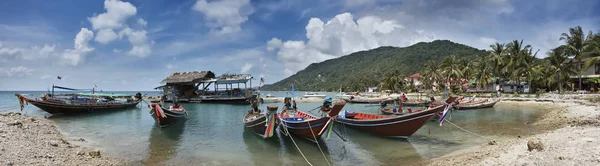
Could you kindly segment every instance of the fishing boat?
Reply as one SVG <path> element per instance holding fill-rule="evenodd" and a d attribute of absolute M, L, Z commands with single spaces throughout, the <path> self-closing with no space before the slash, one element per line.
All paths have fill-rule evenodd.
<path fill-rule="evenodd" d="M 16 94 L 22 109 L 25 104 L 31 104 L 51 114 L 72 114 L 90 112 L 98 112 L 111 111 L 135 107 L 138 103 L 142 101 L 142 97 L 140 93 L 135 95 L 104 93 L 78 93 L 58 95 L 54 95 L 54 89 L 73 90 L 83 90 L 81 89 L 76 89 L 58 86 L 53 86 L 51 94 L 46 94 L 40 98 L 29 98 L 20 94 Z"/>
<path fill-rule="evenodd" d="M 260 103 L 276 103 L 277 101 L 277 97 L 274 96 L 270 94 L 268 94 L 264 97 L 260 98 Z"/>
<path fill-rule="evenodd" d="M 327 113 L 328 117 L 318 117 L 299 110 L 294 106 L 287 104 L 284 108 L 279 114 L 279 118 L 282 126 L 280 128 L 285 135 L 292 133 L 300 137 L 314 142 L 318 142 L 319 138 L 323 135 L 325 130 L 328 128 L 333 117 L 337 116 L 342 109 L 345 105 L 345 102 L 341 101 L 334 104 L 333 108 Z"/>
<path fill-rule="evenodd" d="M 487 108 L 494 107 L 494 105 L 500 101 L 499 99 L 497 100 L 487 100 L 484 102 L 473 104 L 465 104 L 461 103 L 453 106 L 455 107 L 453 108 L 460 110 L 472 109 Z"/>
<path fill-rule="evenodd" d="M 314 92 L 305 92 L 305 95 L 302 96 L 305 98 L 320 98 L 322 99 L 326 97 L 326 95 L 321 94 Z"/>
<path fill-rule="evenodd" d="M 163 107 L 163 105 L 157 103 L 153 103 L 149 105 L 148 106 L 150 110 L 150 114 L 160 127 L 165 127 L 183 119 L 187 118 L 187 113 L 184 108 L 177 103 L 177 101 L 174 101 L 174 102 L 171 106 L 167 107 Z"/>
<path fill-rule="evenodd" d="M 250 110 L 243 119 L 244 125 L 245 127 L 254 133 L 264 138 L 265 139 L 270 138 L 272 137 L 274 132 L 274 128 L 276 128 L 278 124 L 277 111 L 278 107 L 276 106 L 267 106 L 267 110 L 269 110 L 265 113 L 257 112 Z"/>
<path fill-rule="evenodd" d="M 408 106 L 421 106 L 426 105 L 430 103 L 431 103 L 431 101 L 421 100 L 414 100 L 412 101 L 405 101 L 404 100 L 403 105 Z"/>
<path fill-rule="evenodd" d="M 389 98 L 383 97 L 384 98 L 378 97 L 380 98 L 361 97 L 355 97 L 351 96 L 350 98 L 343 98 L 343 100 L 349 103 L 365 104 L 369 104 L 387 102 L 393 102 L 397 100 L 398 99 L 393 98 Z"/>
<path fill-rule="evenodd" d="M 450 108 L 446 105 L 441 105 L 425 110 L 418 110 L 404 114 L 394 115 L 379 115 L 363 113 L 351 113 L 344 110 L 335 120 L 336 122 L 357 130 L 380 136 L 384 136 L 406 138 L 412 135 L 424 125 L 427 121 L 436 116 L 445 109 Z"/>

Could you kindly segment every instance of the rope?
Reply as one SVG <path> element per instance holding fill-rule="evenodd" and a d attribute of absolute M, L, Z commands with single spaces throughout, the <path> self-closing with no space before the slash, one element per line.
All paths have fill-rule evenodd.
<path fill-rule="evenodd" d="M 285 124 L 285 121 L 281 121 L 283 122 L 282 124 L 286 126 L 283 126 L 282 126 L 286 131 L 288 138 L 289 136 L 295 146 L 298 150 L 307 163 L 311 166 L 313 166 L 308 160 L 306 157 L 295 142 L 293 138 L 289 132 L 287 128 L 287 124 Z"/>
<path fill-rule="evenodd" d="M 314 140 L 315 138 L 315 143 L 316 143 L 320 151 L 328 165 L 329 166 L 331 166 L 329 162 L 326 157 L 326 156 L 322 150 L 315 135 L 314 136 L 314 131 L 313 131 L 311 126 L 309 121 L 308 123 L 309 127 L 311 131 L 311 135 L 312 133 Z M 327 126 L 325 126 L 324 125 L 324 129 L 326 129 Z"/>
<path fill-rule="evenodd" d="M 466 132 L 479 137 L 483 138 L 487 140 L 490 140 L 490 138 L 474 133 L 458 126 L 450 121 L 451 120 L 446 120 L 448 123 Z"/>

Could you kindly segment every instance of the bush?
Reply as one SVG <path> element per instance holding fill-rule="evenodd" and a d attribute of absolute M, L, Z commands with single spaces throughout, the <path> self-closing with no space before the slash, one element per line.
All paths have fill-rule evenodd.
<path fill-rule="evenodd" d="M 520 95 L 516 92 L 514 92 L 513 95 L 513 97 L 520 97 Z"/>
<path fill-rule="evenodd" d="M 531 97 L 530 94 L 525 94 L 527 95 L 524 97 L 529 98 Z"/>

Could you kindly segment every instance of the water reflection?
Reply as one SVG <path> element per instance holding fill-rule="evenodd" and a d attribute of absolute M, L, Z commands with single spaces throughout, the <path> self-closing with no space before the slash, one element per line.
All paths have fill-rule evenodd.
<path fill-rule="evenodd" d="M 167 161 L 168 161 L 176 156 L 179 150 L 178 149 L 180 145 L 182 134 L 184 130 L 184 125 L 185 121 L 181 121 L 164 128 L 160 128 L 156 123 L 152 128 L 152 129 L 148 138 L 148 151 L 146 159 L 144 159 L 142 163 L 145 165 L 165 165 Z"/>
<path fill-rule="evenodd" d="M 246 150 L 250 156 L 250 159 L 253 164 L 259 166 L 271 166 L 284 165 L 285 161 L 281 155 L 281 151 L 279 138 L 276 136 L 265 140 L 247 129 L 243 133 L 243 139 L 246 146 Z"/>

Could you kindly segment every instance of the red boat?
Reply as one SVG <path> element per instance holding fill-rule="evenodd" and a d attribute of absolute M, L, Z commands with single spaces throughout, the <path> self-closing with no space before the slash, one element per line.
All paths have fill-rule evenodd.
<path fill-rule="evenodd" d="M 362 113 L 343 113 L 335 119 L 335 121 L 351 128 L 362 131 L 381 136 L 385 136 L 406 138 L 412 135 L 424 125 L 428 121 L 444 110 L 448 106 L 444 104 L 425 110 L 418 110 L 413 112 L 395 116 L 391 115 L 378 115 Z"/>
<path fill-rule="evenodd" d="M 268 111 L 266 113 L 254 112 L 250 111 L 244 118 L 243 120 L 244 124 L 245 127 L 249 129 L 254 133 L 266 139 L 272 137 L 274 132 L 274 128 L 276 128 L 278 124 L 277 111 L 278 107 L 276 106 L 267 106 Z"/>
<path fill-rule="evenodd" d="M 279 114 L 280 124 L 282 125 L 280 129 L 285 134 L 293 133 L 294 134 L 305 139 L 315 142 L 319 141 L 318 140 L 330 124 L 332 117 L 337 116 L 346 103 L 344 102 L 337 102 L 333 107 L 327 114 L 330 117 L 317 117 L 301 111 L 297 109 L 293 109 L 295 107 L 291 107 L 292 109 L 286 109 L 282 110 Z"/>

